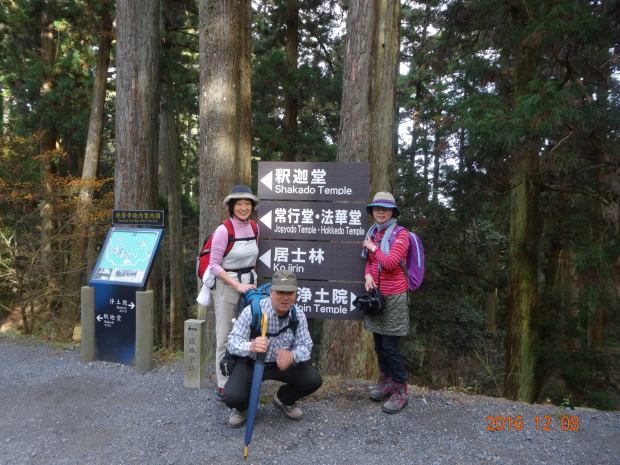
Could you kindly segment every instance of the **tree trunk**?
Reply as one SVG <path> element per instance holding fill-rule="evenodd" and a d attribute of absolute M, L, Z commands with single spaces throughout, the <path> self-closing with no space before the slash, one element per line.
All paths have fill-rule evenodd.
<path fill-rule="evenodd" d="M 536 139 L 522 141 L 514 151 L 514 170 L 511 178 L 509 248 L 509 268 L 506 351 L 506 373 L 505 396 L 512 399 L 533 403 L 535 394 L 535 340 L 536 334 L 534 322 L 535 313 L 538 309 L 538 244 L 541 228 L 541 219 L 539 213 L 539 157 L 540 141 Z M 522 38 L 515 49 L 514 82 L 514 105 L 519 97 L 529 94 L 528 86 L 534 75 L 539 52 L 538 47 L 529 45 L 526 38 Z M 515 11 L 516 23 L 522 25 L 524 31 L 528 20 L 526 6 L 522 5 Z"/>
<path fill-rule="evenodd" d="M 497 269 L 499 258 L 499 253 L 497 249 L 494 248 L 488 252 L 488 269 L 486 274 L 488 277 L 488 281 L 494 283 L 495 285 L 486 291 L 486 300 L 485 304 L 486 312 L 486 330 L 490 333 L 495 334 L 497 331 L 497 325 L 496 321 L 498 292 L 497 279 Z"/>
<path fill-rule="evenodd" d="M 225 213 L 221 203 L 234 183 L 251 183 L 250 161 L 251 157 L 251 98 L 250 87 L 251 79 L 250 56 L 250 0 L 201 0 L 199 4 L 200 30 L 200 143 L 199 169 L 200 191 L 200 243 L 219 225 Z M 208 350 L 214 350 L 215 344 L 213 313 L 201 306 L 197 317 L 207 320 L 206 338 Z"/>
<path fill-rule="evenodd" d="M 298 0 L 287 0 L 285 17 L 286 33 L 286 56 L 287 78 L 284 89 L 284 96 L 285 100 L 284 111 L 284 130 L 285 148 L 283 154 L 283 160 L 288 161 L 296 161 L 299 155 L 294 149 L 297 139 L 298 123 L 297 125 L 298 109 L 298 102 L 296 86 L 294 84 L 296 80 L 299 40 L 299 4 Z"/>
<path fill-rule="evenodd" d="M 395 0 L 352 0 L 349 5 L 347 21 L 347 33 L 339 141 L 337 159 L 342 162 L 371 161 L 371 191 L 392 189 L 394 146 L 395 82 L 399 48 L 400 3 Z M 376 376 L 378 370 L 371 333 L 363 331 L 361 322 L 326 320 L 323 324 L 321 359 L 322 371 L 328 374 L 336 374 L 352 378 L 370 378 Z"/>
<path fill-rule="evenodd" d="M 159 1 L 139 0 L 118 0 L 117 5 L 117 39 L 116 118 L 116 151 L 114 184 L 116 209 L 154 209 L 157 205 L 156 196 L 158 128 L 159 100 L 158 84 L 159 76 Z"/>
<path fill-rule="evenodd" d="M 56 145 L 56 131 L 41 114 L 39 124 L 39 152 L 43 182 L 43 198 L 40 206 L 41 226 L 41 257 L 42 273 L 48 284 L 48 291 L 44 306 L 49 310 L 56 311 L 56 300 L 59 295 L 59 279 L 60 271 L 56 265 L 54 246 L 54 206 L 52 200 L 54 192 L 54 176 L 52 170 L 52 158 Z M 44 75 L 40 90 L 39 101 L 43 102 L 54 85 L 54 75 L 53 70 L 56 56 L 55 51 L 56 43 L 54 37 L 54 27 L 50 12 L 54 2 L 49 1 L 42 11 L 40 29 L 41 46 L 40 51 L 41 64 L 44 70 Z"/>
<path fill-rule="evenodd" d="M 179 172 L 180 158 L 178 136 L 173 114 L 170 107 L 170 90 L 167 84 L 162 83 L 160 117 L 160 141 L 159 148 L 160 154 L 159 158 L 164 173 L 163 177 L 168 206 L 167 222 L 168 221 L 170 300 L 170 324 L 169 347 L 174 350 L 181 350 L 183 343 L 183 329 L 186 303 L 184 287 L 184 273 L 183 244 L 180 183 Z"/>
<path fill-rule="evenodd" d="M 116 126 L 116 149 L 114 182 L 115 208 L 134 210 L 157 209 L 157 169 L 159 98 L 159 46 L 160 2 L 156 0 L 118 0 L 116 13 L 117 31 Z M 160 294 L 161 286 L 161 272 L 156 260 L 149 282 L 149 288 L 155 292 L 153 340 L 155 345 L 159 345 L 162 308 Z"/>
<path fill-rule="evenodd" d="M 435 139 L 433 149 L 433 170 L 432 193 L 432 201 L 434 204 L 438 204 L 439 189 L 440 167 L 441 154 L 445 148 L 445 145 L 443 139 L 444 135 L 441 126 L 441 118 L 438 116 L 435 123 Z"/>
<path fill-rule="evenodd" d="M 64 324 L 71 332 L 66 335 L 71 335 L 80 307 L 80 291 L 85 262 L 85 254 L 91 221 L 91 210 L 98 164 L 101 148 L 105 115 L 104 110 L 108 69 L 109 65 L 112 40 L 112 19 L 110 15 L 106 15 L 101 19 L 102 30 L 97 57 L 92 95 L 87 138 L 84 159 L 82 166 L 82 179 L 76 212 L 74 216 L 74 231 L 70 248 L 69 261 L 64 287 L 65 291 L 65 300 L 62 317 Z"/>

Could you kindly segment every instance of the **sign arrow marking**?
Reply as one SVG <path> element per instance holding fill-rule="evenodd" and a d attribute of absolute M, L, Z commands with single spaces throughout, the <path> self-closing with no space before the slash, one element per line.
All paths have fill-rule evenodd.
<path fill-rule="evenodd" d="M 270 269 L 271 269 L 271 249 L 268 250 L 268 251 L 264 253 L 260 258 L 259 256 L 259 260 L 263 263 Z"/>
<path fill-rule="evenodd" d="M 103 319 L 101 315 L 97 315 L 96 319 L 99 321 L 101 321 Z"/>
<path fill-rule="evenodd" d="M 270 209 L 270 211 L 260 218 L 259 219 L 262 223 L 270 229 L 272 229 L 272 212 Z"/>
<path fill-rule="evenodd" d="M 272 171 L 271 171 L 268 173 L 262 178 L 260 180 L 269 190 L 273 190 L 272 187 L 272 182 L 273 178 Z"/>

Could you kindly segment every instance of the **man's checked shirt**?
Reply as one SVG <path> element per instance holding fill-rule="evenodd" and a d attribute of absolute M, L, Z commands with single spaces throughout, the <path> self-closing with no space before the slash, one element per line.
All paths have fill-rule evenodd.
<path fill-rule="evenodd" d="M 294 335 L 291 328 L 276 336 L 268 339 L 268 347 L 265 360 L 266 363 L 275 362 L 276 358 L 275 350 L 279 348 L 291 351 L 294 357 L 294 363 L 310 360 L 311 352 L 313 345 L 308 329 L 307 320 L 302 310 L 296 309 L 298 326 Z M 239 316 L 228 338 L 228 349 L 231 354 L 239 356 L 256 358 L 256 354 L 249 351 L 250 343 L 250 329 L 252 318 L 251 307 L 247 306 Z M 267 333 L 275 334 L 282 328 L 289 324 L 290 314 L 283 318 L 279 318 L 272 306 L 271 298 L 265 298 L 260 301 L 261 312 L 267 312 L 268 322 Z"/>

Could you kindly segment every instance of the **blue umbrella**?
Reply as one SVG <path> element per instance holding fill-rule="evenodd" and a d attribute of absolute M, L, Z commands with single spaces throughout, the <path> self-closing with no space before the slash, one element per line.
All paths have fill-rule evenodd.
<path fill-rule="evenodd" d="M 243 451 L 244 459 L 247 459 L 248 453 L 248 447 L 252 438 L 253 430 L 258 408 L 260 388 L 264 371 L 264 365 L 265 353 L 258 353 L 256 359 L 253 374 L 250 394 L 247 415 L 247 420 L 245 432 L 245 446 Z M 267 332 L 268 318 L 266 312 L 263 312 L 261 320 L 261 333 L 262 337 L 265 337 Z"/>

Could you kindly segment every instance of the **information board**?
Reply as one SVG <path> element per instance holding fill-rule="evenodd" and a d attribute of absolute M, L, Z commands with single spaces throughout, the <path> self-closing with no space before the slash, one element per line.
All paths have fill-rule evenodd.
<path fill-rule="evenodd" d="M 304 162 L 287 163 L 279 162 L 260 162 L 258 168 L 258 195 L 261 200 L 320 200 L 332 201 L 366 203 L 369 197 L 369 163 Z"/>
<path fill-rule="evenodd" d="M 153 260 L 156 254 L 162 239 L 163 233 L 162 229 L 118 227 L 112 227 L 109 231 L 90 280 L 90 284 L 119 284 L 144 288 L 146 284 Z"/>
<path fill-rule="evenodd" d="M 136 287 L 112 284 L 103 284 L 97 283 L 93 286 L 95 290 L 95 359 L 127 364 L 133 364 L 135 357 L 136 307 Z"/>
<path fill-rule="evenodd" d="M 270 239 L 328 240 L 363 242 L 365 235 L 368 218 L 364 205 L 348 203 L 314 202 L 303 202 L 285 203 L 281 201 L 262 201 L 257 208 L 258 219 L 261 230 L 261 238 Z"/>
<path fill-rule="evenodd" d="M 163 228 L 164 226 L 164 210 L 113 210 L 112 215 L 112 225 L 138 225 Z"/>

